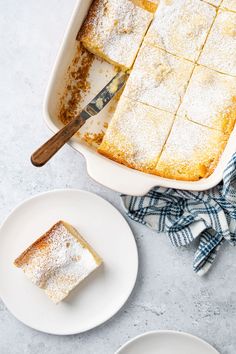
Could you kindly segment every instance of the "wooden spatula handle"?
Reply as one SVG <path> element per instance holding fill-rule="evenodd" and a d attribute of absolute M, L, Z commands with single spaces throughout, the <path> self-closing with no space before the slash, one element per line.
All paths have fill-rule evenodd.
<path fill-rule="evenodd" d="M 35 166 L 39 167 L 43 166 L 46 162 L 48 162 L 51 157 L 75 134 L 85 122 L 80 116 L 78 116 L 75 118 L 51 138 L 32 154 L 31 159 L 32 164 Z"/>

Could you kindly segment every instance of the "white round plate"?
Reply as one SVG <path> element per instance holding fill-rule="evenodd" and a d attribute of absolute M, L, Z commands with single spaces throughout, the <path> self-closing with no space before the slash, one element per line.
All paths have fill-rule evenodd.
<path fill-rule="evenodd" d="M 138 257 L 136 244 L 132 233 L 127 223 L 120 213 L 109 203 L 97 195 L 88 192 L 77 190 L 56 190 L 38 195 L 26 201 L 15 209 L 6 220 L 0 230 L 0 295 L 5 304 L 15 317 L 30 327 L 44 332 L 61 335 L 80 333 L 95 327 L 110 319 L 122 306 L 129 296 L 135 284 L 138 267 Z M 53 304 L 44 292 L 28 280 L 22 271 L 13 265 L 13 261 L 22 251 L 60 219 L 67 221 L 76 227 L 103 259 L 104 265 L 99 268 L 72 291 L 68 298 L 57 305 Z"/>
<path fill-rule="evenodd" d="M 117 351 L 116 354 L 174 354 L 221 354 L 218 352 L 214 348 L 204 341 L 192 335 L 186 333 L 174 331 L 154 331 L 152 332 L 148 332 L 136 337 L 128 342 Z"/>

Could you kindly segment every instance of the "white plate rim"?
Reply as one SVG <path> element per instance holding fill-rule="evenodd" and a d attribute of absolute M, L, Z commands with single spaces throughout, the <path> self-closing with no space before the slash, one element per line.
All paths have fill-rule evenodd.
<path fill-rule="evenodd" d="M 96 197 L 104 202 L 108 203 L 109 205 L 117 211 L 123 219 L 127 226 L 133 236 L 136 264 L 135 275 L 127 296 L 124 299 L 117 307 L 114 307 L 114 311 L 96 325 L 92 325 L 83 330 L 77 331 L 65 331 L 61 332 L 53 331 L 49 332 L 40 328 L 37 326 L 30 325 L 25 321 L 20 318 L 16 315 L 14 313 L 6 303 L 4 296 L 2 296 L 0 291 L 0 298 L 9 312 L 19 321 L 28 327 L 38 331 L 44 333 L 60 336 L 74 335 L 86 332 L 98 327 L 105 323 L 109 320 L 113 318 L 123 307 L 129 298 L 136 284 L 139 266 L 139 257 L 138 253 L 137 244 L 131 228 L 127 221 L 118 209 L 114 206 L 107 200 L 99 195 L 95 193 L 85 190 L 73 188 L 58 188 L 38 193 L 30 197 L 25 199 L 17 204 L 13 209 L 9 211 L 8 215 L 4 218 L 2 223 L 0 225 L 0 236 L 1 232 L 3 226 L 9 219 L 13 213 L 14 213 L 23 206 L 28 203 L 35 199 L 37 199 L 46 195 L 51 194 L 70 192 L 88 194 Z"/>
<path fill-rule="evenodd" d="M 189 333 L 175 330 L 151 330 L 153 331 L 149 331 L 136 336 L 128 341 L 119 348 L 114 354 L 122 354 L 121 351 L 121 350 L 126 349 L 126 347 L 133 342 L 134 342 L 140 338 L 145 337 L 151 334 L 176 334 L 181 336 L 190 338 L 198 341 L 198 342 L 203 344 L 207 346 L 209 349 L 214 350 L 215 350 L 215 354 L 220 354 L 216 349 L 207 342 L 204 340 L 196 336 Z"/>

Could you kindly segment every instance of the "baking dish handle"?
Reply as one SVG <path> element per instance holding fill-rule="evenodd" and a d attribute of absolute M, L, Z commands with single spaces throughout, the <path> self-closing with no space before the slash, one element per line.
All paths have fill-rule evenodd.
<path fill-rule="evenodd" d="M 86 160 L 88 174 L 97 182 L 111 189 L 123 194 L 133 195 L 138 196 L 145 195 L 149 190 L 155 186 L 155 176 L 145 174 L 141 172 L 133 170 L 108 159 L 96 153 L 87 150 L 82 152 Z"/>

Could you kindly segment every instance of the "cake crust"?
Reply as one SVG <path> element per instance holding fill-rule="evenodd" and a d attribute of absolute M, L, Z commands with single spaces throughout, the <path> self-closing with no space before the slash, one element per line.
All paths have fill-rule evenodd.
<path fill-rule="evenodd" d="M 228 136 L 219 131 L 205 127 L 190 121 L 182 117 L 176 117 L 173 127 L 164 148 L 156 167 L 156 173 L 160 176 L 177 180 L 196 181 L 202 178 L 208 177 L 214 170 L 223 151 L 228 140 Z"/>

